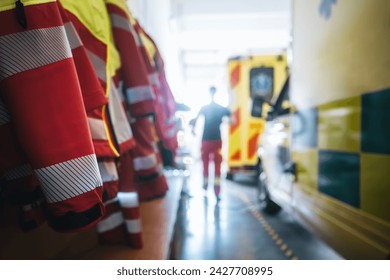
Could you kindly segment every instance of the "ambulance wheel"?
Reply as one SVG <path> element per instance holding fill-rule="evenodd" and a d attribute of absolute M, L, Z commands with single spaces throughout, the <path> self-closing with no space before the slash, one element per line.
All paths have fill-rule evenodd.
<path fill-rule="evenodd" d="M 270 198 L 268 197 L 267 201 L 266 199 L 266 204 L 263 210 L 266 214 L 273 215 L 274 215 L 278 214 L 281 210 L 282 209 L 280 205 L 279 205 Z"/>
<path fill-rule="evenodd" d="M 227 180 L 233 181 L 234 179 L 234 174 L 230 172 L 227 172 L 226 177 Z"/>

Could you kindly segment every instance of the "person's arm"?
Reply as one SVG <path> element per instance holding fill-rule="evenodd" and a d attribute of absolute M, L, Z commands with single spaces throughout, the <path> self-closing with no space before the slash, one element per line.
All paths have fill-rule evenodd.
<path fill-rule="evenodd" d="M 237 120 L 236 119 L 235 115 L 231 113 L 231 111 L 230 110 L 226 108 L 225 113 L 224 111 L 224 115 L 227 119 L 228 117 L 228 124 L 233 125 L 235 124 Z"/>
<path fill-rule="evenodd" d="M 204 108 L 202 108 L 194 119 L 190 120 L 189 124 L 192 128 L 192 132 L 195 136 L 195 129 L 197 121 L 200 116 L 201 114 L 202 116 L 203 109 Z"/>

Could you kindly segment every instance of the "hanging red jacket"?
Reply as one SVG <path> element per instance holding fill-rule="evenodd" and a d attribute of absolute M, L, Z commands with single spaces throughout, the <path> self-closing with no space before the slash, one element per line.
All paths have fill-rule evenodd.
<path fill-rule="evenodd" d="M 35 228 L 40 224 L 44 222 L 46 218 L 44 211 L 44 200 L 43 195 L 40 191 L 39 184 L 32 172 L 31 166 L 25 164 L 24 169 L 30 172 L 23 174 L 18 174 L 18 176 L 13 176 L 9 174 L 6 175 L 7 187 L 5 190 L 9 199 L 15 205 L 20 205 L 19 218 L 19 225 L 24 230 L 29 230 Z M 68 19 L 59 2 L 58 7 L 63 21 L 66 33 L 72 52 L 82 93 L 84 105 L 87 115 L 95 109 L 101 109 L 107 102 L 104 92 L 94 72 L 83 45 L 74 29 L 73 25 Z M 92 133 L 94 146 L 98 149 L 102 139 L 95 139 L 95 133 Z M 90 130 L 94 132 L 96 121 L 91 122 L 89 117 L 89 121 Z"/>
<path fill-rule="evenodd" d="M 0 174 L 11 180 L 25 177 L 33 172 L 38 179 L 47 204 L 50 225 L 56 230 L 65 232 L 81 230 L 97 223 L 104 212 L 101 200 L 101 180 L 92 143 L 74 61 L 56 1 L 30 1 L 26 0 L 22 9 L 25 15 L 15 13 L 15 6 L 1 2 L 8 5 L 2 7 L 0 21 L 0 91 L 2 103 L 0 111 L 1 118 L 0 125 Z"/>
<path fill-rule="evenodd" d="M 176 112 L 176 103 L 166 78 L 163 60 L 159 51 L 155 43 L 150 36 L 145 33 L 154 46 L 155 48 L 154 58 L 156 70 L 158 74 L 160 87 L 158 88 L 160 107 L 163 120 L 159 126 L 160 129 L 159 134 L 165 148 L 170 150 L 174 155 L 178 146 L 177 139 L 177 131 L 178 133 L 176 118 L 175 114 Z"/>
<path fill-rule="evenodd" d="M 107 106 L 100 111 L 96 111 L 89 118 L 94 120 L 96 136 L 101 138 L 103 144 L 108 143 L 110 147 L 105 146 L 100 149 L 96 147 L 98 158 L 106 163 L 100 165 L 115 165 L 113 159 L 133 148 L 135 143 L 127 117 L 120 100 L 121 98 L 118 94 L 117 85 L 114 80 L 115 70 L 116 66 L 113 66 L 116 61 L 116 52 L 110 44 L 110 29 L 108 17 L 103 0 L 88 2 L 87 1 L 80 3 L 74 0 L 61 0 L 69 18 L 75 27 L 86 49 L 90 60 L 109 101 Z M 117 175 L 109 174 L 103 177 L 111 181 L 104 181 L 105 188 L 109 193 L 114 194 L 118 187 L 118 180 Z M 115 169 L 111 166 L 109 169 L 103 168 L 101 172 Z M 93 135 L 95 129 L 91 129 Z"/>
<path fill-rule="evenodd" d="M 159 164 L 159 154 L 156 152 L 154 139 L 152 134 L 153 124 L 149 123 L 148 115 L 155 114 L 155 108 L 154 90 L 151 86 L 144 59 L 141 56 L 141 42 L 132 25 L 132 17 L 125 0 L 106 0 L 107 8 L 109 12 L 112 25 L 115 44 L 119 52 L 122 64 L 120 70 L 121 76 L 125 86 L 126 96 L 128 103 L 129 114 L 132 118 L 131 124 L 136 142 L 136 147 L 131 153 L 133 160 L 133 164 L 138 193 L 141 200 L 148 199 L 165 194 L 168 188 L 166 180 L 161 171 L 161 167 Z"/>
<path fill-rule="evenodd" d="M 132 152 L 133 162 L 137 183 L 137 188 L 140 200 L 143 201 L 162 196 L 168 191 L 168 185 L 162 169 L 161 158 L 154 136 L 154 124 L 150 117 L 134 118 L 132 125 L 135 139 L 137 139 L 137 146 Z"/>
<path fill-rule="evenodd" d="M 177 131 L 175 114 L 176 108 L 176 104 L 172 93 L 166 80 L 163 60 L 155 43 L 152 38 L 148 35 L 138 22 L 135 23 L 135 28 L 139 37 L 142 42 L 141 49 L 145 63 L 149 72 L 150 77 L 154 87 L 156 95 L 155 110 L 156 117 L 155 122 L 156 131 L 159 138 L 165 147 L 170 150 L 174 154 L 177 147 Z"/>
<path fill-rule="evenodd" d="M 104 0 L 79 3 L 78 1 L 70 0 L 61 0 L 67 10 L 72 21 L 76 26 L 82 40 L 87 47 L 89 56 L 93 63 L 96 72 L 102 85 L 106 90 L 109 101 L 108 106 L 108 111 L 110 130 L 120 156 L 119 165 L 108 158 L 103 158 L 99 165 L 103 180 L 105 190 L 103 199 L 107 210 L 106 215 L 97 226 L 97 230 L 100 242 L 104 244 L 119 244 L 124 242 L 135 248 L 142 248 L 142 237 L 140 227 L 140 217 L 128 220 L 129 214 L 135 210 L 139 212 L 138 207 L 128 208 L 126 196 L 122 195 L 118 196 L 118 184 L 123 185 L 127 180 L 128 176 L 123 176 L 132 172 L 125 164 L 131 149 L 133 149 L 135 144 L 128 118 L 125 111 L 127 106 L 121 90 L 122 86 L 119 69 L 121 65 L 119 56 L 112 41 L 111 27 Z M 139 224 L 138 230 L 134 233 L 134 224 Z M 121 173 L 118 175 L 118 166 Z"/>
<path fill-rule="evenodd" d="M 131 23 L 132 17 L 125 0 L 106 0 L 107 9 L 110 15 L 114 42 L 117 49 L 120 54 L 121 62 L 121 68 L 120 70 L 125 89 L 126 97 L 129 107 L 131 117 L 139 117 L 149 115 L 154 113 L 154 106 L 155 94 L 149 80 L 148 72 L 141 56 L 140 49 L 140 45 L 141 43 Z"/>

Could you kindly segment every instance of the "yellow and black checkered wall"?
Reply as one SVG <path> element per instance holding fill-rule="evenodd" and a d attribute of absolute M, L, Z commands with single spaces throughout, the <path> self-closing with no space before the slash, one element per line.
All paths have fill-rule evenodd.
<path fill-rule="evenodd" d="M 294 112 L 291 116 L 291 152 L 292 160 L 297 163 L 297 180 L 293 185 L 291 192 L 293 203 L 298 212 L 311 226 L 313 230 L 347 258 L 364 259 L 390 258 L 390 47 L 390 0 L 321 0 L 315 1 L 293 0 L 292 58 L 290 85 L 290 100 Z"/>
<path fill-rule="evenodd" d="M 292 116 L 292 150 L 293 160 L 298 163 L 298 183 L 313 189 L 361 210 L 390 222 L 390 88 L 373 92 L 366 93 L 360 96 L 339 100 L 316 107 L 298 111 Z"/>

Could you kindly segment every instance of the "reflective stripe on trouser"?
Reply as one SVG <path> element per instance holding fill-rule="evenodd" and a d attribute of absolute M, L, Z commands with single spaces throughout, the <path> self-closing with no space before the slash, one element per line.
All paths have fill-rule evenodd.
<path fill-rule="evenodd" d="M 168 189 L 167 181 L 162 172 L 161 157 L 156 145 L 153 134 L 154 126 L 153 122 L 148 118 L 138 118 L 134 124 L 134 128 L 133 130 L 137 145 L 132 154 L 134 158 L 134 169 L 136 174 L 139 198 L 141 201 L 150 199 L 164 195 Z M 139 166 L 146 168 L 140 170 Z M 139 142 L 141 138 L 144 142 Z"/>
<path fill-rule="evenodd" d="M 131 155 L 132 155 L 135 173 L 137 178 L 142 177 L 146 177 L 150 176 L 154 174 L 158 171 L 158 159 L 156 156 L 154 139 L 152 133 L 152 125 L 148 118 L 138 118 L 131 124 L 136 144 L 135 148 L 131 151 Z"/>
<path fill-rule="evenodd" d="M 118 185 L 114 183 L 116 181 L 110 181 L 110 179 L 115 179 L 115 173 L 111 165 L 104 164 L 106 165 L 99 164 L 105 175 L 102 175 L 103 180 L 107 180 L 104 185 L 108 192 L 104 195 L 106 210 L 106 214 L 96 227 L 99 238 L 99 242 L 103 244 L 119 244 L 123 243 L 129 245 L 130 247 L 139 249 L 143 247 L 142 239 L 141 226 L 139 210 L 138 196 L 136 192 L 117 192 Z M 126 170 L 121 170 L 122 172 L 126 172 Z"/>
<path fill-rule="evenodd" d="M 97 224 L 96 229 L 98 234 L 99 242 L 102 244 L 118 244 L 123 242 L 124 238 L 124 221 L 122 213 L 120 209 L 119 202 L 117 197 L 118 191 L 118 174 L 116 165 L 113 159 L 105 159 L 99 161 L 99 169 L 102 177 L 104 190 L 103 195 L 103 200 L 106 210 L 105 214 L 102 220 Z"/>
<path fill-rule="evenodd" d="M 121 207 L 125 220 L 126 229 L 127 235 L 126 242 L 130 247 L 139 249 L 143 247 L 142 235 L 141 230 L 140 212 L 138 200 L 138 195 L 136 191 L 135 174 L 134 175 L 133 160 L 131 155 L 129 152 L 124 154 L 120 158 L 119 181 L 119 191 L 118 196 Z"/>
<path fill-rule="evenodd" d="M 122 212 L 120 208 L 119 201 L 117 197 L 115 198 L 104 202 L 106 209 L 106 213 L 103 219 L 97 224 L 96 229 L 98 236 L 99 242 L 102 244 L 120 244 L 124 242 L 125 236 L 124 218 Z"/>
<path fill-rule="evenodd" d="M 119 201 L 125 222 L 125 226 L 127 234 L 127 243 L 130 247 L 139 249 L 143 247 L 142 233 L 140 215 L 139 203 L 138 198 L 138 194 L 135 192 L 119 192 L 118 195 Z"/>

